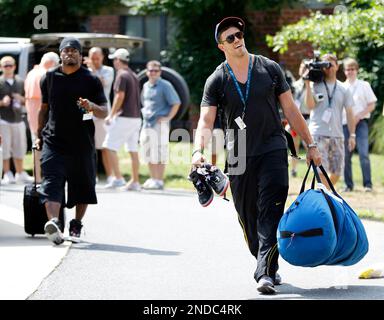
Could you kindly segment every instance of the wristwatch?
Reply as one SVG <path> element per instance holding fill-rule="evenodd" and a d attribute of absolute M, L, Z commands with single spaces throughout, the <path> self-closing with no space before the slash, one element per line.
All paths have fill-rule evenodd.
<path fill-rule="evenodd" d="M 308 144 L 307 147 L 310 148 L 317 148 L 317 144 L 315 141 L 314 143 Z"/>
<path fill-rule="evenodd" d="M 350 136 L 350 137 L 355 138 L 356 138 L 356 134 L 355 133 L 351 133 Z"/>

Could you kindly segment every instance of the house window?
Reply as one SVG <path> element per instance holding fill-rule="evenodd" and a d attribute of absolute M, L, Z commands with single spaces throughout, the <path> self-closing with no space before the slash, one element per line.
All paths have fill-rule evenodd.
<path fill-rule="evenodd" d="M 166 16 L 158 15 L 150 15 L 146 16 L 125 16 L 124 33 L 130 36 L 135 36 L 147 38 L 149 41 L 144 44 L 143 48 L 135 51 L 132 55 L 131 60 L 133 63 L 144 64 L 148 61 L 153 59 L 160 60 L 160 52 L 166 48 L 167 42 L 166 33 L 167 35 L 166 24 L 167 20 Z"/>

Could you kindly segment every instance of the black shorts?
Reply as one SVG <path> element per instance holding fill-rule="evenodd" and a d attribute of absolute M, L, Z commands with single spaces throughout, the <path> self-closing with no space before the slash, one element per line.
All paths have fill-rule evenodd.
<path fill-rule="evenodd" d="M 91 152 L 86 154 L 76 155 L 61 154 L 45 144 L 44 143 L 41 155 L 41 166 L 43 178 L 42 184 L 39 191 L 41 195 L 43 203 L 49 201 L 61 203 L 65 196 L 65 184 L 67 181 L 68 187 L 68 197 L 66 203 L 66 207 L 71 208 L 78 204 L 97 204 L 97 199 L 95 190 L 96 176 L 96 170 L 95 153 Z"/>

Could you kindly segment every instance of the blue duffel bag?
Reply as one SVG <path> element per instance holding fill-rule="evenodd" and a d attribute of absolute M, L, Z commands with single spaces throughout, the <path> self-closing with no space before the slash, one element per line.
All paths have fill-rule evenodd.
<path fill-rule="evenodd" d="M 332 192 L 328 191 L 321 181 L 316 167 L 312 162 L 304 178 L 299 196 L 286 211 L 280 221 L 277 232 L 278 248 L 283 259 L 296 266 L 313 267 L 321 265 L 351 265 L 356 263 L 364 257 L 368 250 L 368 240 L 363 225 L 354 211 L 341 197 L 335 190 L 326 172 L 322 166 L 318 166 L 328 183 Z M 305 184 L 311 168 L 313 168 L 314 176 L 311 189 L 305 191 Z M 318 187 L 315 191 L 315 177 Z"/>

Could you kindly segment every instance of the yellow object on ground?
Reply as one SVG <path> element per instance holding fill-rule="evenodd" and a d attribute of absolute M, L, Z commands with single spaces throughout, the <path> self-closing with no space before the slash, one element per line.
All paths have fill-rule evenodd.
<path fill-rule="evenodd" d="M 375 268 L 369 268 L 361 272 L 359 276 L 359 279 L 366 279 L 379 278 L 384 277 L 384 269 L 379 267 Z"/>

